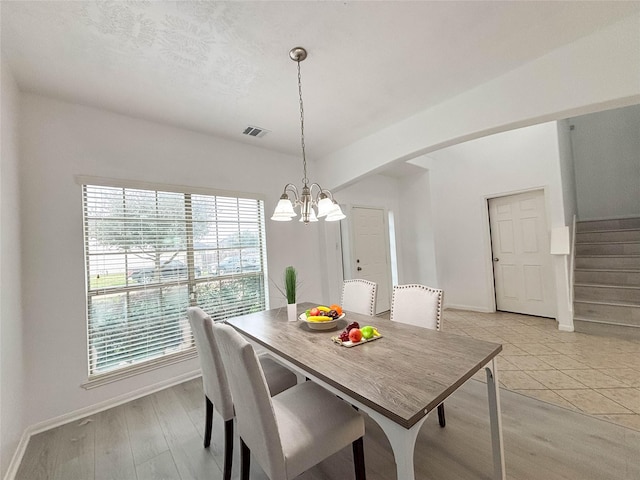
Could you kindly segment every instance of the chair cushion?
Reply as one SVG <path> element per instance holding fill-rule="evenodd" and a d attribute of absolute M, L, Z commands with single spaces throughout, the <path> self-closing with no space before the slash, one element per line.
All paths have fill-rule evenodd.
<path fill-rule="evenodd" d="M 365 431 L 364 421 L 360 413 L 350 405 L 316 384 L 308 381 L 271 398 L 275 414 L 286 464 L 287 479 L 292 479 L 364 435 Z"/>

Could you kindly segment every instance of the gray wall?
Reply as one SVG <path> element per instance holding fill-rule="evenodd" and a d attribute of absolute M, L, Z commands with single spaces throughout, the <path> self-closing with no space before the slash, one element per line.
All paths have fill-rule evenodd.
<path fill-rule="evenodd" d="M 586 220 L 640 216 L 640 105 L 628 107 L 572 118 L 571 123 L 576 127 L 571 132 L 574 157 L 578 212 L 578 219 Z"/>
<path fill-rule="evenodd" d="M 0 477 L 4 477 L 14 452 L 18 444 L 24 428 L 23 412 L 25 355 L 23 347 L 23 338 L 24 334 L 21 304 L 22 300 L 21 277 L 21 249 L 20 224 L 21 212 L 19 202 L 19 167 L 17 134 L 19 93 L 15 81 L 2 60 L 0 87 L 1 85 L 0 176 L 0 378 Z"/>

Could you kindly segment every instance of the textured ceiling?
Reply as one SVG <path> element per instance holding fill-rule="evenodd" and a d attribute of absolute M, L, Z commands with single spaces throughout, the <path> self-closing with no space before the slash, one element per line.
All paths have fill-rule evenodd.
<path fill-rule="evenodd" d="M 454 1 L 294 2 L 148 1 L 9 1 L 1 1 L 2 51 L 21 89 L 212 134 L 287 153 L 298 154 L 300 148 L 296 66 L 287 55 L 292 46 L 303 45 L 310 55 L 302 64 L 307 154 L 316 159 L 378 130 L 498 76 L 578 38 L 640 10 L 640 2 L 542 2 Z M 272 131 L 263 138 L 250 138 L 240 134 L 248 124 Z"/>

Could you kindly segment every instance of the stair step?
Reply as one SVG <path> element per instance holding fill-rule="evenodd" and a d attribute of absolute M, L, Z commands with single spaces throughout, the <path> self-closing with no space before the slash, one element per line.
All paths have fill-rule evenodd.
<path fill-rule="evenodd" d="M 640 338 L 640 218 L 633 218 L 590 221 L 584 221 L 576 223 L 574 279 L 574 331 L 596 334 Z"/>
<path fill-rule="evenodd" d="M 585 284 L 616 285 L 614 286 L 640 286 L 640 270 L 618 270 L 596 269 L 576 269 L 574 273 L 574 283 Z"/>
<path fill-rule="evenodd" d="M 590 242 L 576 243 L 576 256 L 591 255 L 640 255 L 640 242 Z"/>
<path fill-rule="evenodd" d="M 620 337 L 626 339 L 640 339 L 640 327 L 627 325 L 621 325 L 586 319 L 578 317 L 574 317 L 574 328 L 575 332 L 585 333 L 595 335 L 599 335 Z"/>
<path fill-rule="evenodd" d="M 574 316 L 584 319 L 622 325 L 630 325 L 640 327 L 640 306 L 622 303 L 610 302 L 584 301 L 580 301 L 574 300 Z"/>
<path fill-rule="evenodd" d="M 574 297 L 575 301 L 617 302 L 627 304 L 640 306 L 640 286 L 633 287 L 625 286 L 597 285 L 574 284 Z"/>
<path fill-rule="evenodd" d="M 640 241 L 640 229 L 628 229 L 624 230 L 617 230 L 576 232 L 576 243 L 608 242 L 615 242 Z"/>
<path fill-rule="evenodd" d="M 576 223 L 576 231 L 580 232 L 606 230 L 635 229 L 640 229 L 640 218 L 626 218 L 624 219 L 613 219 L 589 221 L 580 221 Z"/>
<path fill-rule="evenodd" d="M 582 255 L 575 257 L 575 268 L 621 270 L 640 270 L 640 255 Z"/>

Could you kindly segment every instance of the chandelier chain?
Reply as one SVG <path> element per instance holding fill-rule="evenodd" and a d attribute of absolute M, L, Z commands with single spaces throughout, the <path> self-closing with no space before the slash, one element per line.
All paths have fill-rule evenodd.
<path fill-rule="evenodd" d="M 299 99 L 300 111 L 301 140 L 302 153 L 303 159 L 303 171 L 304 175 L 302 181 L 305 186 L 308 185 L 307 170 L 307 165 L 305 151 L 304 124 L 304 111 L 302 93 L 301 79 L 301 75 L 300 60 L 297 60 L 298 80 Z"/>
<path fill-rule="evenodd" d="M 304 108 L 302 91 L 301 67 L 299 63 L 307 58 L 307 51 L 302 47 L 295 47 L 289 51 L 289 58 L 297 62 L 297 73 L 299 100 L 301 143 L 303 166 L 302 190 L 298 189 L 295 184 L 291 183 L 286 184 L 271 218 L 275 221 L 290 221 L 297 216 L 295 209 L 300 208 L 300 222 L 306 225 L 323 217 L 328 222 L 338 221 L 346 218 L 339 205 L 329 190 L 325 190 L 317 183 L 310 184 L 307 175 L 307 165 L 305 147 L 304 120 Z"/>

